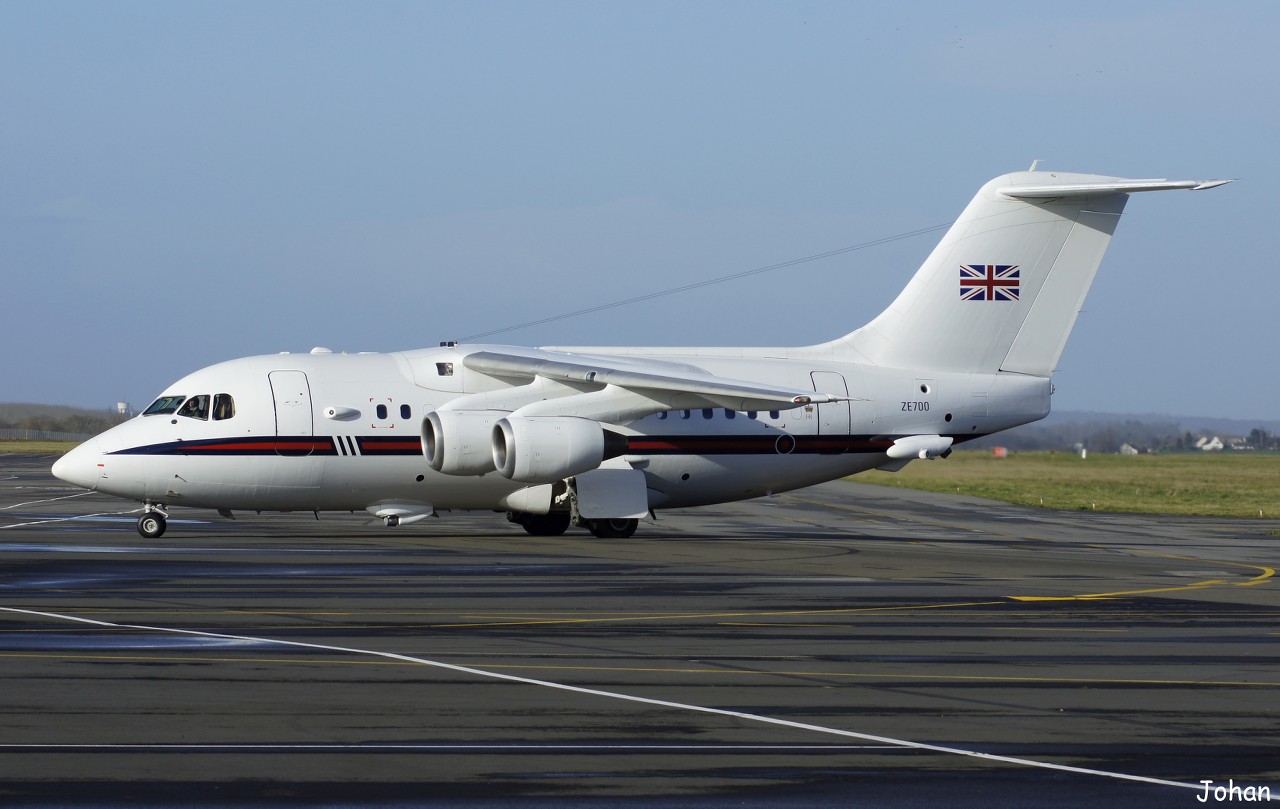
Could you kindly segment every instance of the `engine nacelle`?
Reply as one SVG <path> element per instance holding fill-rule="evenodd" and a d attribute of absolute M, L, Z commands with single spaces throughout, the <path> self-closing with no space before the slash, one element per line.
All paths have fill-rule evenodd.
<path fill-rule="evenodd" d="M 607 430 L 597 421 L 574 417 L 508 417 L 497 421 L 492 430 L 492 463 L 502 475 L 516 481 L 534 484 L 549 483 L 596 468 L 607 458 L 625 453 L 626 437 Z"/>
<path fill-rule="evenodd" d="M 425 415 L 422 425 L 423 450 L 429 466 L 436 471 L 452 475 L 480 475 L 494 470 L 491 436 L 495 423 L 506 414 L 499 411 L 469 410 L 440 410 Z"/>

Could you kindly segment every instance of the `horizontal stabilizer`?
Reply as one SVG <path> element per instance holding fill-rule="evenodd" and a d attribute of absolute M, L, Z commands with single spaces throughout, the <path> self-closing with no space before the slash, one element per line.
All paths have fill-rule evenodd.
<path fill-rule="evenodd" d="M 1204 190 L 1233 182 L 1231 179 L 1202 181 L 1198 180 L 1172 181 L 1161 179 L 1149 179 L 1147 180 L 1124 180 L 1112 182 L 1092 183 L 1079 183 L 1033 186 L 1006 186 L 996 189 L 1001 195 L 1022 199 L 1064 199 L 1106 194 L 1130 193 L 1165 190 Z"/>

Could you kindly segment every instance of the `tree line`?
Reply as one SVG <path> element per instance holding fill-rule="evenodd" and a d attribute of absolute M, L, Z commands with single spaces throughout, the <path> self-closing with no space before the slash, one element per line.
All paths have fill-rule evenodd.
<path fill-rule="evenodd" d="M 1126 444 L 1141 452 L 1166 452 L 1197 451 L 1201 440 L 1219 436 L 1228 449 L 1273 451 L 1280 450 L 1280 440 L 1273 431 L 1262 427 L 1255 427 L 1246 435 L 1230 435 L 1221 431 L 1200 429 L 1190 430 L 1176 422 L 1155 422 L 1127 419 L 1088 422 L 1040 423 L 1026 425 L 967 443 L 964 448 L 982 449 L 1000 446 L 1017 451 L 1075 451 L 1082 448 L 1097 452 L 1116 453 Z"/>
<path fill-rule="evenodd" d="M 0 429 L 15 429 L 95 435 L 127 420 L 128 416 L 109 411 L 98 412 L 78 410 L 71 408 L 49 408 L 42 412 L 33 410 L 29 407 L 0 407 Z"/>

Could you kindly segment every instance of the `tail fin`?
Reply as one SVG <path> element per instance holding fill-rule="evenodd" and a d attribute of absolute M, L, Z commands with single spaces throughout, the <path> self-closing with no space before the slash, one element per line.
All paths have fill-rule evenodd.
<path fill-rule="evenodd" d="M 997 177 L 980 190 L 896 300 L 868 325 L 826 346 L 838 354 L 847 352 L 878 365 L 961 372 L 1007 371 L 1049 377 L 1055 367 L 1130 193 L 1142 191 L 1210 188 L 1228 181 L 1128 180 L 1101 176 L 1044 172 L 1020 172 Z"/>

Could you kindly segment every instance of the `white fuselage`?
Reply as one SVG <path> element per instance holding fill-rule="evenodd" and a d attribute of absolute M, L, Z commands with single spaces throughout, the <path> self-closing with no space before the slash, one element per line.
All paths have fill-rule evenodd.
<path fill-rule="evenodd" d="M 235 415 L 221 419 L 196 419 L 173 413 L 138 416 L 76 449 L 86 478 L 75 482 L 115 496 L 153 503 L 233 510 L 362 510 L 386 502 L 422 504 L 437 510 L 503 509 L 504 498 L 525 486 L 495 473 L 460 476 L 435 472 L 424 462 L 420 433 L 424 415 L 460 396 L 503 388 L 501 381 L 466 370 L 462 358 L 485 347 L 459 346 L 385 354 L 282 354 L 239 359 L 212 366 L 181 379 L 164 392 L 175 397 L 231 395 Z M 1041 418 L 1048 413 L 1049 380 L 1014 374 L 922 373 L 826 360 L 799 349 L 572 349 L 576 354 L 687 362 L 718 376 L 849 396 L 848 400 L 773 411 L 742 412 L 718 408 L 679 409 L 652 414 L 626 425 L 628 464 L 644 473 L 650 508 L 660 510 L 744 499 L 815 484 L 887 464 L 886 449 L 902 435 L 937 434 L 964 440 Z"/>

